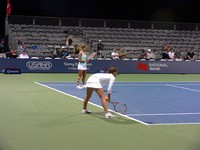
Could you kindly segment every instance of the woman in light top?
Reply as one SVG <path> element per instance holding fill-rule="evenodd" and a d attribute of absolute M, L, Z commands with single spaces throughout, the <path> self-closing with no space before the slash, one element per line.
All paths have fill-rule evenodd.
<path fill-rule="evenodd" d="M 84 46 L 81 46 L 81 50 L 78 55 L 78 61 L 79 61 L 78 65 L 78 69 L 77 84 L 77 89 L 80 89 L 85 88 L 85 82 L 87 67 L 87 63 L 88 61 L 87 56 L 85 52 L 87 50 L 87 46 L 86 45 L 82 45 Z M 82 78 L 82 86 L 80 85 L 80 81 Z"/>
<path fill-rule="evenodd" d="M 86 94 L 87 94 L 84 100 L 82 113 L 84 114 L 88 114 L 92 112 L 88 110 L 87 111 L 87 106 L 88 102 L 92 95 L 93 91 L 95 91 L 97 93 L 101 100 L 103 108 L 104 108 L 105 114 L 105 118 L 112 118 L 113 116 L 109 111 L 108 113 L 108 108 L 107 101 L 110 102 L 111 98 L 111 92 L 113 84 L 115 80 L 116 75 L 117 77 L 118 72 L 117 68 L 112 67 L 108 69 L 107 73 L 97 73 L 90 76 L 87 81 L 87 89 Z M 108 84 L 108 88 L 107 90 L 108 96 L 106 97 L 104 93 L 103 86 L 103 84 L 107 84 L 106 83 Z"/>

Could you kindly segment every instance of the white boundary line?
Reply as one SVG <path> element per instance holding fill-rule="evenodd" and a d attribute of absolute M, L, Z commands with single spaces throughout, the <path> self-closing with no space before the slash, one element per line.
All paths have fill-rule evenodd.
<path fill-rule="evenodd" d="M 168 84 L 165 85 L 168 86 L 181 89 L 193 91 L 198 92 L 200 92 L 200 90 L 192 89 L 193 88 L 188 88 L 180 86 L 179 86 Z"/>
<path fill-rule="evenodd" d="M 155 125 L 153 126 L 158 125 L 185 125 L 196 124 L 200 124 L 200 122 L 194 123 L 168 123 L 158 124 L 160 123 L 154 124 L 149 124 L 133 118 L 126 115 L 121 114 L 116 112 L 112 110 L 108 110 L 122 116 L 129 119 L 140 123 L 146 125 L 152 125 L 150 126 Z M 35 83 L 39 85 L 50 89 L 58 92 L 71 97 L 77 99 L 81 101 L 82 101 L 84 100 L 76 96 L 74 96 L 69 94 L 53 88 L 45 85 L 41 83 L 35 82 Z M 144 84 L 142 82 L 142 84 L 135 82 L 131 82 L 132 84 L 137 85 L 163 85 L 172 86 L 169 84 L 165 84 L 168 83 L 176 83 L 178 82 L 155 82 L 155 84 L 151 83 L 148 83 L 148 82 Z M 185 81 L 181 81 L 180 80 L 178 84 L 181 84 L 179 83 L 183 82 L 183 86 L 184 85 L 198 85 L 196 84 L 188 84 L 188 83 L 192 83 L 193 82 L 188 82 L 187 84 L 184 84 L 185 83 L 186 83 Z M 91 105 L 101 108 L 103 107 L 96 104 L 89 102 Z M 144 115 L 156 115 L 156 114 L 135 114 L 135 116 Z M 166 115 L 168 114 L 169 116 L 169 114 L 173 115 L 175 113 L 167 113 Z M 186 88 L 182 87 L 181 88 L 189 90 L 188 89 L 190 88 Z M 181 114 L 186 114 L 186 113 L 178 113 Z M 189 89 L 193 91 L 195 89 Z M 116 84 L 119 83 L 121 82 L 116 82 Z M 164 83 L 162 84 L 157 84 L 159 83 Z M 166 114 L 160 114 L 160 115 L 164 115 Z M 124 85 L 128 85 L 129 84 L 124 84 Z M 188 113 L 187 114 L 191 114 L 192 113 Z M 200 92 L 199 90 L 196 91 Z M 129 82 L 130 86 L 131 84 Z M 173 84 L 172 88 L 174 86 Z M 69 82 L 72 83 L 74 82 Z M 180 86 L 176 87 L 177 88 Z M 196 83 L 195 81 L 194 83 Z M 131 115 L 130 113 L 129 115 Z M 158 115 L 159 115 L 158 113 L 157 116 Z"/>
<path fill-rule="evenodd" d="M 76 96 L 74 96 L 72 95 L 61 91 L 48 86 L 37 82 L 34 82 L 39 85 L 50 89 L 63 94 L 71 97 L 77 99 L 81 101 L 82 101 L 84 100 Z M 139 120 L 135 119 L 131 117 L 129 117 L 120 113 L 118 113 L 114 111 L 109 109 L 109 111 L 110 111 L 124 117 L 129 119 L 140 123 L 146 125 L 151 125 L 149 124 L 148 124 Z M 89 102 L 91 105 L 101 108 L 103 108 L 103 107 L 93 103 Z"/>
<path fill-rule="evenodd" d="M 126 114 L 129 116 L 172 116 L 175 115 L 173 116 L 180 115 L 200 115 L 200 112 L 195 112 L 197 113 L 167 113 L 153 114 Z"/>

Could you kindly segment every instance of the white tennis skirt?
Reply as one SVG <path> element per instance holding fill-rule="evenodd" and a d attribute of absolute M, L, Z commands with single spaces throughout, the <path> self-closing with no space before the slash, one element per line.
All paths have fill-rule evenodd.
<path fill-rule="evenodd" d="M 93 88 L 98 89 L 103 88 L 101 84 L 98 82 L 87 82 L 86 85 L 86 87 L 91 88 Z"/>
<path fill-rule="evenodd" d="M 86 63 L 80 63 L 79 61 L 78 66 L 78 70 L 87 70 L 87 66 Z"/>

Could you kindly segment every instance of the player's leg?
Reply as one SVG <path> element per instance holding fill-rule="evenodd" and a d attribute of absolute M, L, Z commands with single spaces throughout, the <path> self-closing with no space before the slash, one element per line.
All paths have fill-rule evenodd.
<path fill-rule="evenodd" d="M 84 71 L 80 70 L 78 71 L 77 82 L 77 88 L 80 88 L 80 80 L 82 76 L 83 72 Z"/>
<path fill-rule="evenodd" d="M 86 75 L 86 70 L 83 70 L 82 75 L 82 83 L 84 89 L 85 87 Z"/>
<path fill-rule="evenodd" d="M 107 99 L 104 93 L 104 92 L 103 88 L 99 88 L 101 89 L 95 89 L 95 90 L 100 98 L 102 102 L 102 105 L 104 109 L 105 113 L 105 118 L 108 118 L 109 119 L 113 117 L 113 115 L 109 112 L 108 111 Z"/>
<path fill-rule="evenodd" d="M 91 97 L 93 92 L 93 88 L 89 88 L 89 86 L 86 91 L 86 96 L 83 103 L 83 108 L 82 113 L 91 113 L 91 111 L 87 110 L 87 106 L 88 102 L 89 101 Z"/>
<path fill-rule="evenodd" d="M 108 113 L 108 107 L 105 94 L 104 95 L 104 91 L 103 88 L 99 88 L 101 89 L 95 89 L 95 90 L 100 98 L 102 103 L 102 105 L 104 109 L 105 113 Z"/>

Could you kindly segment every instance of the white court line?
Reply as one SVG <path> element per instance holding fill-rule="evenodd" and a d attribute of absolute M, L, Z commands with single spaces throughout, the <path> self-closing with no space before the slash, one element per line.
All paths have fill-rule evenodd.
<path fill-rule="evenodd" d="M 165 85 L 168 86 L 181 89 L 193 91 L 198 92 L 200 92 L 200 90 L 193 89 L 180 86 L 179 86 L 168 84 Z"/>
<path fill-rule="evenodd" d="M 184 115 L 200 115 L 200 112 L 195 112 L 197 113 L 166 113 L 152 114 L 126 114 L 129 116 L 171 116 Z"/>
<path fill-rule="evenodd" d="M 61 91 L 48 86 L 37 82 L 34 82 L 39 85 L 50 89 L 63 94 L 71 97 L 77 99 L 81 101 L 82 101 L 84 100 L 76 96 L 74 96 L 72 95 Z M 118 113 L 112 110 L 108 110 L 110 111 L 124 117 L 129 119 L 140 123 L 146 125 L 150 125 L 150 124 L 143 122 L 139 120 L 133 118 L 126 115 L 124 115 L 120 113 Z M 93 103 L 89 102 L 87 102 L 94 106 L 101 108 L 103 108 L 103 107 Z"/>

